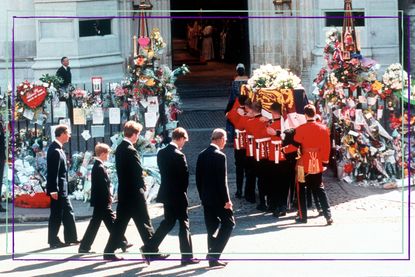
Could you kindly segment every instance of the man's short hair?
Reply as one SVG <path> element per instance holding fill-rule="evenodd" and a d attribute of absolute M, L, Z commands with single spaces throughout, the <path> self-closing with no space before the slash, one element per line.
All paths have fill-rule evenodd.
<path fill-rule="evenodd" d="M 172 133 L 172 140 L 178 140 L 182 138 L 186 138 L 184 139 L 188 140 L 188 136 L 187 132 L 184 128 L 180 127 L 179 127 L 175 129 L 174 129 Z"/>
<path fill-rule="evenodd" d="M 68 131 L 68 126 L 63 124 L 61 124 L 57 126 L 55 130 L 55 137 L 57 138 L 61 136 L 63 134 Z"/>
<path fill-rule="evenodd" d="M 246 107 L 251 108 L 252 102 L 252 100 L 248 98 L 247 98 L 244 103 Z"/>
<path fill-rule="evenodd" d="M 224 137 L 226 137 L 226 131 L 222 129 L 218 128 L 216 129 L 212 132 L 211 139 L 213 141 L 221 139 Z"/>
<path fill-rule="evenodd" d="M 61 58 L 61 63 L 63 63 L 63 61 L 68 57 L 65 56 Z"/>
<path fill-rule="evenodd" d="M 238 98 L 238 100 L 241 105 L 245 105 L 246 101 L 248 98 L 246 95 L 239 95 Z"/>
<path fill-rule="evenodd" d="M 262 106 L 261 101 L 254 101 L 253 103 L 252 101 L 251 108 L 254 112 L 259 112 L 257 113 L 261 112 L 262 108 Z"/>
<path fill-rule="evenodd" d="M 138 134 L 143 128 L 143 127 L 140 123 L 130 120 L 131 121 L 127 121 L 124 126 L 124 135 L 126 138 L 130 138 L 131 137 L 135 134 Z"/>
<path fill-rule="evenodd" d="M 316 109 L 314 105 L 312 104 L 307 104 L 304 108 L 304 113 L 309 117 L 314 117 L 316 113 Z"/>
<path fill-rule="evenodd" d="M 105 153 L 109 153 L 111 148 L 110 147 L 110 146 L 104 143 L 100 143 L 100 142 L 96 144 L 95 149 L 95 153 L 98 158 L 101 154 Z"/>
<path fill-rule="evenodd" d="M 276 102 L 275 102 L 270 106 L 270 110 L 273 112 L 276 112 L 280 114 L 281 114 L 281 104 Z"/>

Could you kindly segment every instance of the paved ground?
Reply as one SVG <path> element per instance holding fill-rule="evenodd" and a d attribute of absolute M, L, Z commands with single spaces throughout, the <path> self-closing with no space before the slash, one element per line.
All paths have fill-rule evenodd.
<path fill-rule="evenodd" d="M 209 270 L 205 261 L 198 265 L 187 267 L 180 267 L 176 259 L 180 258 L 177 236 L 178 230 L 177 225 L 172 233 L 167 236 L 160 249 L 164 252 L 171 253 L 171 260 L 155 262 L 146 267 L 139 258 L 138 247 L 143 244 L 133 223 L 127 228 L 126 237 L 135 246 L 127 253 L 121 254 L 126 260 L 121 262 L 107 263 L 102 260 L 102 252 L 108 237 L 106 229 L 102 225 L 92 248 L 98 253 L 94 255 L 78 255 L 76 245 L 50 251 L 46 242 L 48 209 L 14 209 L 14 218 L 18 220 L 13 226 L 0 223 L 0 263 L 0 276 L 199 276 L 254 276 L 260 274 L 264 276 L 415 276 L 414 262 L 404 260 L 408 258 L 408 205 L 411 213 L 410 220 L 414 222 L 415 206 L 415 198 L 408 199 L 408 189 L 387 190 L 342 183 L 327 174 L 324 179 L 332 207 L 332 211 L 335 224 L 326 227 L 324 218 L 318 217 L 316 211 L 310 211 L 310 219 L 307 225 L 294 225 L 295 213 L 290 213 L 286 216 L 277 220 L 269 214 L 259 213 L 253 204 L 249 204 L 242 200 L 233 199 L 237 225 L 222 257 L 231 261 L 225 269 Z M 195 107 L 194 111 L 186 108 L 181 122 L 189 131 L 190 141 L 184 149 L 192 174 L 198 153 L 208 145 L 211 128 L 224 126 L 220 108 L 225 98 L 204 99 L 205 110 L 197 108 L 201 101 L 185 100 L 185 107 Z M 206 233 L 200 204 L 192 175 L 189 189 L 190 209 L 189 213 L 195 257 L 203 259 L 206 254 Z M 72 201 L 77 217 L 77 227 L 79 240 L 85 232 L 92 210 L 87 203 Z M 235 191 L 235 176 L 233 172 L 233 161 L 232 148 L 228 147 L 224 149 L 228 157 L 229 183 L 232 197 Z M 151 204 L 149 208 L 154 227 L 158 226 L 162 218 L 162 207 L 158 204 Z M 0 219 L 5 219 L 6 214 L 0 214 Z M 348 259 L 353 261 L 342 261 L 338 259 Z M 9 217 L 13 210 L 9 207 Z M 382 259 L 393 259 L 396 261 L 387 261 Z M 325 261 L 315 261 L 319 259 L 328 259 Z M 297 258 L 304 261 L 292 261 Z M 413 227 L 410 235 L 414 236 Z M 46 261 L 51 258 L 57 261 Z"/>

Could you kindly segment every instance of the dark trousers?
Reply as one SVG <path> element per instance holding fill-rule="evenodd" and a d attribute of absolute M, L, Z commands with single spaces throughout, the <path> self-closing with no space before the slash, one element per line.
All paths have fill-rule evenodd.
<path fill-rule="evenodd" d="M 117 216 L 115 221 L 114 226 L 106 246 L 104 252 L 108 254 L 113 253 L 118 247 L 119 243 L 123 238 L 128 224 L 131 218 L 132 218 L 139 232 L 141 238 L 145 246 L 149 242 L 154 233 L 152 225 L 148 212 L 147 206 L 145 200 L 144 195 L 140 193 L 139 198 L 135 200 L 130 203 L 119 202 L 117 208 Z"/>
<path fill-rule="evenodd" d="M 266 197 L 269 205 L 270 196 L 269 189 L 269 181 L 267 169 L 269 162 L 268 160 L 264 160 L 256 161 L 255 159 L 255 173 L 258 181 L 257 182 L 260 205 L 266 205 Z"/>
<path fill-rule="evenodd" d="M 167 234 L 172 230 L 175 225 L 177 220 L 179 223 L 179 238 L 180 250 L 182 254 L 182 259 L 189 259 L 193 258 L 191 235 L 189 225 L 188 211 L 187 207 L 181 207 L 173 205 L 168 205 L 164 204 L 164 218 L 160 224 L 154 235 L 149 242 L 146 247 L 146 252 L 158 252 L 158 248 L 161 243 Z"/>
<path fill-rule="evenodd" d="M 251 202 L 255 202 L 255 190 L 257 179 L 257 175 L 256 162 L 254 158 L 252 157 L 246 157 L 246 172 L 245 193 L 245 199 L 246 199 Z"/>
<path fill-rule="evenodd" d="M 102 221 L 103 221 L 110 234 L 113 229 L 116 217 L 111 207 L 94 207 L 93 214 L 83 238 L 80 245 L 80 248 L 86 250 L 90 250 Z M 125 237 L 123 237 L 121 242 L 119 243 L 119 247 L 127 245 L 127 241 Z"/>
<path fill-rule="evenodd" d="M 1 206 L 2 197 L 1 199 L 2 192 L 2 190 L 3 180 L 4 174 L 5 160 L 2 160 L 1 158 L 0 163 L 0 208 Z"/>
<path fill-rule="evenodd" d="M 50 214 L 48 228 L 48 244 L 53 245 L 61 242 L 58 237 L 58 233 L 60 228 L 61 223 L 63 223 L 64 229 L 64 239 L 65 243 L 69 243 L 77 241 L 77 235 L 75 222 L 75 218 L 72 206 L 70 200 L 65 196 L 59 195 L 57 200 L 51 199 Z"/>
<path fill-rule="evenodd" d="M 290 185 L 289 165 L 288 161 L 281 161 L 277 164 L 274 162 L 269 162 L 268 167 L 269 184 L 270 190 L 269 188 L 270 194 L 271 204 L 271 208 L 277 211 L 282 212 L 286 212 L 287 208 L 287 202 Z"/>
<path fill-rule="evenodd" d="M 307 206 L 308 208 L 312 208 L 313 204 L 313 200 L 314 200 L 315 208 L 318 210 L 322 209 L 321 208 L 320 202 L 318 201 L 318 197 L 315 191 L 308 189 L 306 190 L 307 198 Z"/>
<path fill-rule="evenodd" d="M 305 183 L 298 183 L 298 187 L 299 209 L 299 215 L 301 219 L 307 219 L 307 204 L 306 189 L 310 189 L 315 192 L 319 201 L 324 214 L 325 218 L 331 218 L 331 213 L 327 196 L 322 181 L 322 173 L 317 174 L 307 174 L 305 177 Z"/>
<path fill-rule="evenodd" d="M 296 193 L 296 160 L 294 159 L 287 159 L 286 164 L 287 162 L 287 178 L 289 186 L 288 198 L 288 202 L 289 208 L 295 208 L 298 206 L 295 204 L 297 200 Z"/>
<path fill-rule="evenodd" d="M 236 150 L 235 148 L 234 153 L 235 163 L 236 175 L 236 179 L 237 193 L 238 193 L 242 194 L 243 184 L 244 179 L 245 175 L 245 166 L 246 154 L 246 150 L 244 149 Z"/>
<path fill-rule="evenodd" d="M 207 259 L 219 259 L 231 235 L 233 229 L 235 225 L 235 220 L 233 216 L 233 211 L 219 206 L 204 206 L 204 212 L 205 222 L 207 230 L 207 236 L 208 252 Z M 213 235 L 217 232 L 216 237 Z"/>

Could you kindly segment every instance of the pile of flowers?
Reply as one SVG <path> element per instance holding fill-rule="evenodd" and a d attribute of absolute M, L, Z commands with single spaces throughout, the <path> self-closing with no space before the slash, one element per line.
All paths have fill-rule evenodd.
<path fill-rule="evenodd" d="M 300 78 L 288 70 L 283 68 L 279 66 L 274 66 L 270 64 L 265 65 L 261 65 L 258 69 L 254 70 L 252 77 L 248 81 L 249 86 L 254 92 L 261 88 L 277 89 L 292 89 L 298 86 L 301 82 Z"/>

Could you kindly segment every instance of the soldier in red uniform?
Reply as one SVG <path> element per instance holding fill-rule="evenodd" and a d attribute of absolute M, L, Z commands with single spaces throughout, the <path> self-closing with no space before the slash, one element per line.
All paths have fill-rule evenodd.
<path fill-rule="evenodd" d="M 247 96 L 243 95 L 239 95 L 235 102 L 233 106 L 226 116 L 235 128 L 234 149 L 234 153 L 236 173 L 236 182 L 237 190 L 235 194 L 235 198 L 242 198 L 242 192 L 243 184 L 245 173 L 245 156 L 246 151 L 245 142 L 246 141 L 244 128 L 243 123 L 246 120 L 241 118 L 245 115 L 245 101 L 247 100 Z"/>
<path fill-rule="evenodd" d="M 300 145 L 301 157 L 297 163 L 297 190 L 299 210 L 299 215 L 296 219 L 296 223 L 307 223 L 306 187 L 307 188 L 315 191 L 320 203 L 328 225 L 331 225 L 333 222 L 327 196 L 322 181 L 322 174 L 328 164 L 331 147 L 330 144 L 330 137 L 328 128 L 322 124 L 315 122 L 315 118 L 316 110 L 314 105 L 309 104 L 304 107 L 304 111 L 307 122 L 304 124 L 297 127 L 294 137 L 294 141 Z"/>
<path fill-rule="evenodd" d="M 269 136 L 263 132 L 265 131 L 267 123 L 261 120 L 262 114 L 261 116 L 262 107 L 260 102 L 254 102 L 248 107 L 248 113 L 251 118 L 246 121 L 245 126 L 247 137 L 247 142 L 248 142 L 246 150 L 247 160 L 247 178 L 245 194 L 245 198 L 250 202 L 255 203 L 255 183 L 257 182 L 260 203 L 257 207 L 258 210 L 265 211 L 267 210 L 266 200 L 267 190 L 265 186 L 264 161 L 267 157 L 260 155 L 260 151 L 259 151 L 261 140 Z"/>
<path fill-rule="evenodd" d="M 290 164 L 286 157 L 286 156 L 297 152 L 297 148 L 291 144 L 287 145 L 283 144 L 281 136 L 282 132 L 281 119 L 281 105 L 278 103 L 273 103 L 270 108 L 271 110 L 272 118 L 269 122 L 266 131 L 271 138 L 270 147 L 268 157 L 268 165 L 267 172 L 268 176 L 267 180 L 269 188 L 270 198 L 269 208 L 275 217 L 285 216 L 287 211 L 287 201 L 291 175 L 289 174 L 290 168 Z"/>

